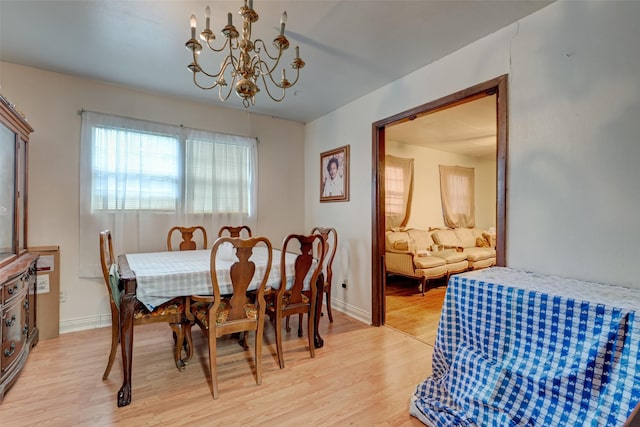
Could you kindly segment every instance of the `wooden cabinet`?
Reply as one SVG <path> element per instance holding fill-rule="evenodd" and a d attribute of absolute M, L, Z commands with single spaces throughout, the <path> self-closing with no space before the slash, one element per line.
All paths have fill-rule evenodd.
<path fill-rule="evenodd" d="M 24 365 L 30 350 L 38 342 L 38 331 L 36 317 L 36 263 L 38 256 L 27 252 L 27 239 L 28 145 L 29 135 L 33 130 L 24 118 L 0 94 L 0 323 L 0 402 L 8 389 L 16 380 L 20 371 Z"/>

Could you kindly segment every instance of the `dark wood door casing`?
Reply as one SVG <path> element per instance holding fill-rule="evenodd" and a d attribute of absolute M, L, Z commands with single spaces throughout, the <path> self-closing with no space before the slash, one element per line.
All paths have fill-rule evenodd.
<path fill-rule="evenodd" d="M 497 231 L 496 252 L 496 266 L 506 266 L 506 217 L 508 129 L 508 76 L 506 74 L 490 80 L 381 120 L 372 124 L 372 288 L 372 325 L 377 326 L 384 325 L 385 305 L 385 273 L 384 269 L 385 241 L 384 181 L 385 131 L 386 126 L 412 120 L 416 117 L 464 103 L 489 95 L 496 94 L 497 143 L 496 158 L 497 177 L 496 200 L 496 227 Z"/>

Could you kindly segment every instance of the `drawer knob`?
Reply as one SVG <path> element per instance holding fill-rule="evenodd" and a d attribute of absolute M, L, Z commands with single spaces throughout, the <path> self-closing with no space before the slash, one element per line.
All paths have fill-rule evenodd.
<path fill-rule="evenodd" d="M 16 320 L 16 318 L 15 314 L 9 319 L 5 319 L 5 323 L 6 327 L 10 327 L 14 325 Z"/>
<path fill-rule="evenodd" d="M 4 350 L 4 356 L 6 357 L 10 357 L 14 354 L 16 345 L 15 346 L 15 342 L 12 342 L 10 346 L 10 348 Z"/>

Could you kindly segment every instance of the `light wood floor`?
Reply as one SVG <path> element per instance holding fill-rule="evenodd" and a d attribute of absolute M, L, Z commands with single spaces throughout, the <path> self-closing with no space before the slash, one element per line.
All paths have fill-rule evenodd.
<path fill-rule="evenodd" d="M 390 276 L 387 281 L 385 300 L 386 305 L 385 320 L 386 325 L 410 335 L 421 341 L 434 346 L 438 324 L 446 291 L 446 283 L 444 279 L 432 281 L 424 297 L 421 292 L 417 281 L 397 276 Z"/>
<path fill-rule="evenodd" d="M 432 347 L 403 333 L 387 327 L 371 327 L 334 310 L 334 323 L 330 325 L 326 316 L 321 321 L 321 334 L 325 341 L 324 348 L 316 350 L 316 358 L 310 359 L 306 338 L 298 338 L 296 333 L 297 319 L 292 319 L 292 333 L 284 335 L 285 369 L 278 368 L 273 327 L 269 322 L 265 328 L 265 341 L 263 349 L 263 381 L 261 387 L 256 385 L 253 373 L 253 334 L 250 341 L 251 349 L 245 353 L 234 339 L 221 338 L 218 345 L 219 399 L 213 400 L 210 389 L 207 345 L 199 329 L 193 328 L 196 353 L 184 372 L 175 369 L 171 353 L 172 341 L 170 329 L 165 325 L 148 325 L 135 327 L 132 402 L 128 407 L 117 408 L 116 395 L 122 381 L 121 361 L 119 352 L 108 381 L 102 381 L 110 339 L 109 328 L 64 334 L 57 338 L 41 341 L 32 351 L 23 371 L 0 405 L 0 425 L 4 427 L 37 425 L 54 426 L 101 426 L 218 425 L 339 426 L 348 425 L 423 426 L 408 410 L 410 398 L 417 384 L 431 374 Z"/>

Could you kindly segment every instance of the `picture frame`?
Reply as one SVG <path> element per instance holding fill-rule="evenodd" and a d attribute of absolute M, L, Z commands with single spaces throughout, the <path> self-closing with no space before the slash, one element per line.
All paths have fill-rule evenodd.
<path fill-rule="evenodd" d="M 349 152 L 350 146 L 346 145 L 320 154 L 320 202 L 336 202 L 349 200 Z"/>

